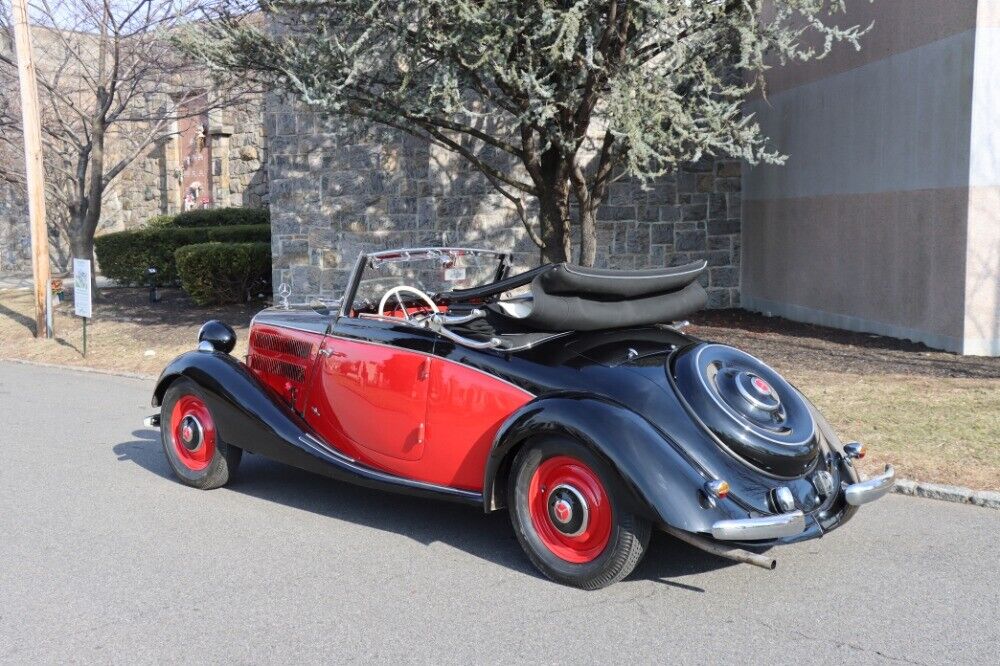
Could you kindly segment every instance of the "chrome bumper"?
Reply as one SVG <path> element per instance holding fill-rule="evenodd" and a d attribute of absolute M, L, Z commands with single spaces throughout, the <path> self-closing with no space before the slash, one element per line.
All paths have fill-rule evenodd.
<path fill-rule="evenodd" d="M 895 477 L 894 467 L 887 464 L 883 473 L 865 481 L 844 486 L 845 501 L 850 505 L 857 506 L 871 502 L 890 492 L 894 485 Z"/>
<path fill-rule="evenodd" d="M 747 541 L 773 539 L 797 535 L 805 530 L 805 516 L 801 510 L 796 510 L 791 512 L 767 517 L 725 520 L 715 522 L 712 527 L 712 537 L 718 540 L 724 540 Z"/>

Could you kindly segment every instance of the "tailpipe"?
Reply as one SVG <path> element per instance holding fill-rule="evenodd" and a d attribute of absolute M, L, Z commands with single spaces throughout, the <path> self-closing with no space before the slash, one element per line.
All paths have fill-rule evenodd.
<path fill-rule="evenodd" d="M 695 547 L 712 554 L 738 562 L 750 564 L 769 570 L 775 570 L 777 562 L 775 558 L 758 554 L 742 549 L 724 545 L 689 532 L 666 525 L 662 528 L 669 534 Z"/>

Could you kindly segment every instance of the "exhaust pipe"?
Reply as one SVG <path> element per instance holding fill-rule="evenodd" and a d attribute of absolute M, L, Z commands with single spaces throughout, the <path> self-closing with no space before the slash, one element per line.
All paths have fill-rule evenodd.
<path fill-rule="evenodd" d="M 712 554 L 738 562 L 745 563 L 771 570 L 776 569 L 776 559 L 767 556 L 754 553 L 746 550 L 725 545 L 715 542 L 701 536 L 675 528 L 666 524 L 663 528 L 669 534 L 695 547 Z"/>

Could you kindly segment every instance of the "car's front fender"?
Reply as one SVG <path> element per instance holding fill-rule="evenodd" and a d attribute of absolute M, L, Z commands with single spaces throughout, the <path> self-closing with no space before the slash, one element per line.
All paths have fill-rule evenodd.
<path fill-rule="evenodd" d="M 714 521 L 745 516 L 727 502 L 706 502 L 702 490 L 707 477 L 660 431 L 642 417 L 626 407 L 601 397 L 585 394 L 562 394 L 537 399 L 525 405 L 509 417 L 497 433 L 485 470 L 483 498 L 486 510 L 491 511 L 504 506 L 506 481 L 512 460 L 518 448 L 532 437 L 560 434 L 574 438 L 600 455 L 617 471 L 632 509 L 659 524 L 665 524 L 691 532 L 709 532 Z"/>

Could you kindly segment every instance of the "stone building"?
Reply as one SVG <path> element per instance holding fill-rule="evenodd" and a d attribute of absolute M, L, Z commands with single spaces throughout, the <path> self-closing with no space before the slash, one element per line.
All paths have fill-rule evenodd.
<path fill-rule="evenodd" d="M 262 95 L 248 92 L 233 98 L 237 102 L 202 114 L 195 102 L 212 86 L 200 73 L 167 68 L 132 82 L 144 88 L 130 101 L 129 114 L 152 119 L 144 121 L 121 121 L 109 126 L 105 147 L 105 167 L 107 171 L 121 158 L 135 158 L 110 184 L 105 192 L 97 234 L 137 227 L 155 215 L 176 213 L 191 207 L 263 206 L 267 196 Z M 62 155 L 48 143 L 46 162 L 49 195 L 47 206 L 54 271 L 65 270 L 70 260 L 65 228 L 69 215 L 67 206 L 52 194 L 53 190 L 73 191 L 76 176 L 76 141 L 85 134 L 69 108 L 75 98 L 83 114 L 94 105 L 95 95 L 87 65 L 80 54 L 96 54 L 92 34 L 71 32 L 64 33 L 37 26 L 32 29 L 38 75 L 42 81 L 60 81 L 59 96 L 41 94 L 43 123 L 48 122 L 56 147 L 66 147 Z M 0 183 L 0 271 L 30 271 L 29 239 L 23 186 Z M 23 175 L 23 150 L 20 140 L 17 76 L 12 67 L 0 70 L 0 171 L 15 179 Z M 0 34 L 0 50 L 9 53 L 14 46 Z M 164 137 L 147 146 L 149 135 Z M 159 125 L 167 112 L 166 125 Z M 144 146 L 137 156 L 135 146 Z"/>
<path fill-rule="evenodd" d="M 407 136 L 375 139 L 345 132 L 323 117 L 277 95 L 271 95 L 265 108 L 272 227 L 274 284 L 286 283 L 292 288 L 292 300 L 336 299 L 360 250 L 443 244 L 493 248 L 513 252 L 518 266 L 535 266 L 540 256 L 510 204 L 478 173 L 446 151 Z M 713 308 L 739 305 L 740 227 L 740 163 L 722 160 L 691 165 L 644 187 L 632 181 L 613 184 L 607 202 L 598 212 L 598 265 L 624 269 L 668 266 L 704 258 L 711 265 L 703 279 Z"/>
<path fill-rule="evenodd" d="M 0 179 L 0 272 L 13 271 L 21 272 L 31 270 L 31 250 L 27 206 L 21 188 Z"/>

